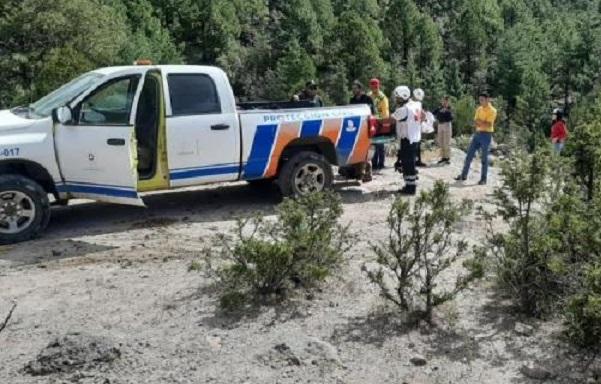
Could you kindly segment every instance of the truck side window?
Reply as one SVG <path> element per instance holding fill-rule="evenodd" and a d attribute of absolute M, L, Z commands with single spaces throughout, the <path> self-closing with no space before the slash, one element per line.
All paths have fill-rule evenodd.
<path fill-rule="evenodd" d="M 139 80 L 139 76 L 130 77 L 115 79 L 103 85 L 95 91 L 82 102 L 78 108 L 79 125 L 129 125 L 131 111 L 133 102 L 138 86 Z"/>
<path fill-rule="evenodd" d="M 221 107 L 219 98 L 216 87 L 213 81 L 209 76 L 201 74 L 169 74 L 168 81 L 173 116 L 216 114 L 221 113 Z"/>

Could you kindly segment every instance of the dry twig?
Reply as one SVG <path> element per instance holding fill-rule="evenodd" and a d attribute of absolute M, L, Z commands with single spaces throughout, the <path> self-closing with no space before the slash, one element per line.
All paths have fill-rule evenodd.
<path fill-rule="evenodd" d="M 13 304 L 10 310 L 2 324 L 0 324 L 0 333 L 7 327 L 8 323 L 10 320 L 14 311 L 15 310 L 17 305 L 17 301 L 15 300 L 13 300 Z"/>

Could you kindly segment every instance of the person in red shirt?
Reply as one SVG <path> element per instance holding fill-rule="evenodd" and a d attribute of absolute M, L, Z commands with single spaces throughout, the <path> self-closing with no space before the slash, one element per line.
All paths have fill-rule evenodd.
<path fill-rule="evenodd" d="M 553 123 L 551 129 L 551 140 L 554 146 L 556 153 L 560 154 L 564 148 L 568 135 L 566 123 L 563 117 L 563 111 L 556 109 L 553 114 Z"/>

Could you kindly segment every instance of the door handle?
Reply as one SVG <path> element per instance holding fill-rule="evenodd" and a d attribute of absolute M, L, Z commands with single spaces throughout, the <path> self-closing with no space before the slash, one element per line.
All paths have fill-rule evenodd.
<path fill-rule="evenodd" d="M 230 128 L 230 126 L 226 124 L 216 124 L 211 126 L 211 130 L 226 130 Z"/>
<path fill-rule="evenodd" d="M 107 140 L 107 144 L 113 146 L 124 146 L 125 144 L 125 139 L 117 138 L 110 138 Z"/>

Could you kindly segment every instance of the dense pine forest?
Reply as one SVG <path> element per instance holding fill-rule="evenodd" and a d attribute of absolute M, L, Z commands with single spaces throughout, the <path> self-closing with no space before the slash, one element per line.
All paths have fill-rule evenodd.
<path fill-rule="evenodd" d="M 230 74 L 237 95 L 242 99 L 287 99 L 309 79 L 318 81 L 325 100 L 331 104 L 343 104 L 348 100 L 350 84 L 355 78 L 364 81 L 372 77 L 380 77 L 388 90 L 401 83 L 426 89 L 428 104 L 435 104 L 443 94 L 448 94 L 459 100 L 459 108 L 469 109 L 477 92 L 487 88 L 503 111 L 502 125 L 533 129 L 546 126 L 553 107 L 573 108 L 584 103 L 598 92 L 601 63 L 601 3 L 596 0 L 288 0 L 21 0 L 3 0 L 0 8 L 0 106 L 5 107 L 28 103 L 80 73 L 100 66 L 130 64 L 137 58 L 148 58 L 158 63 L 218 64 Z"/>

